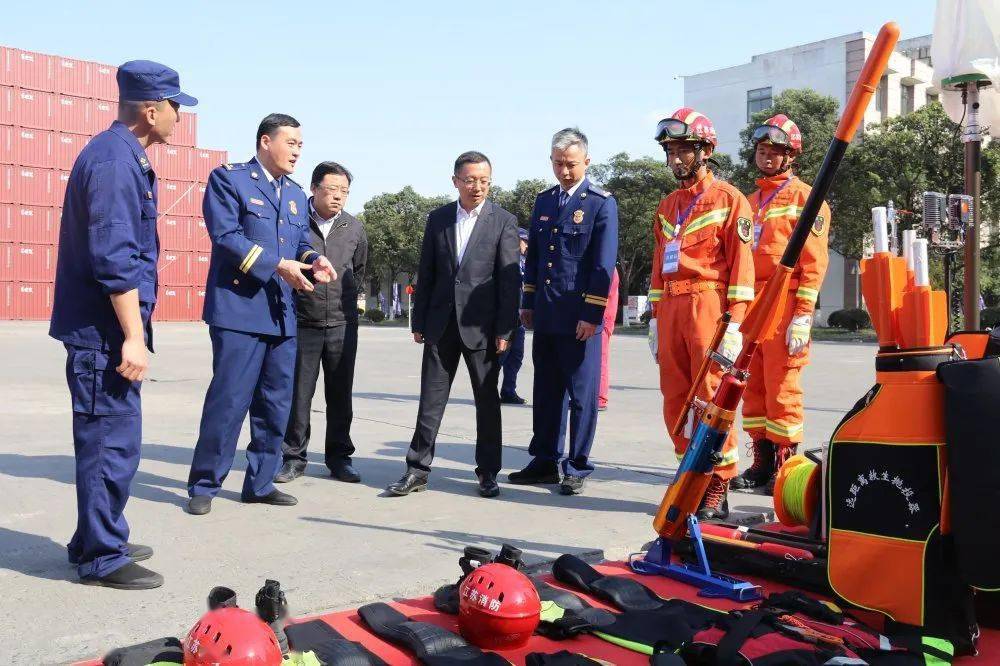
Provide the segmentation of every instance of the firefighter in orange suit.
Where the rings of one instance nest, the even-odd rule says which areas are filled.
[[[800,382],[801,369],[807,364],[813,312],[828,263],[828,232],[831,212],[824,202],[817,217],[792,277],[783,317],[776,334],[761,345],[750,366],[750,376],[743,402],[743,428],[752,439],[753,465],[732,481],[732,487],[748,489],[763,486],[771,493],[777,468],[792,455],[803,438],[803,394]],[[755,164],[764,177],[757,179],[758,189],[749,196],[754,222],[753,254],[758,294],[773,274],[810,192],[811,187],[794,175],[791,168],[802,147],[801,133],[795,123],[782,113],[769,119],[754,131]]]
[[[743,343],[738,327],[754,295],[754,276],[751,246],[753,230],[749,202],[735,187],[714,177],[706,163],[717,144],[716,131],[708,118],[690,108],[683,108],[659,123],[655,138],[667,153],[667,162],[681,186],[662,200],[655,214],[653,233],[655,241],[649,298],[654,318],[650,323],[650,347],[659,366],[664,418],[669,432],[684,407],[684,400],[705,356],[722,314],[728,310],[733,316],[719,351],[734,360]],[[738,455],[735,436],[731,434],[724,445],[722,461],[717,465],[697,516],[703,519],[728,517],[727,491],[730,480],[736,475]],[[709,373],[698,392],[698,398],[709,400],[722,377],[720,371]],[[681,435],[672,438],[678,459],[683,458],[694,417]]]

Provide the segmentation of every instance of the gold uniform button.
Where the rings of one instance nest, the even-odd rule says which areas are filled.
[[[283,238],[281,238],[279,239],[280,243],[284,244],[285,243],[285,239]]]
[[[550,245],[549,248],[550,251],[554,251],[555,247],[554,245]]]
[[[234,279],[233,282],[234,285],[239,285],[239,281],[238,279]]]
[[[552,262],[548,262],[547,265],[547,267],[551,268],[553,267],[553,263]]]
[[[283,224],[284,223],[283,219],[279,219],[279,224]]]
[[[551,280],[550,279],[546,279],[545,282],[547,285],[551,283]]]
[[[558,233],[559,231],[558,227],[553,227],[553,233]]]

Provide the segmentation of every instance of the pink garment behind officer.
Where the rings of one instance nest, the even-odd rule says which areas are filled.
[[[614,331],[619,299],[619,275],[616,268],[613,273],[608,297],[608,301],[603,318],[603,330],[601,372],[598,396],[598,409],[607,408],[609,387],[609,361],[611,337]]]

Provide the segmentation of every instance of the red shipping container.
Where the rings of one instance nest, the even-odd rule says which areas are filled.
[[[0,202],[25,204],[43,206],[53,205],[53,196],[56,177],[56,173],[48,169],[18,166],[6,166],[1,168],[9,178],[9,182],[0,187]]]
[[[16,90],[11,86],[0,86],[0,125],[14,125],[14,98]],[[2,57],[2,52],[0,52],[0,57]]]
[[[208,232],[204,218],[199,217],[193,219],[191,229],[192,239],[191,250],[201,252],[211,252],[212,248],[211,238]]]
[[[54,133],[50,131],[20,127],[13,127],[9,133],[13,156],[13,164],[25,166],[49,168],[54,166]]]
[[[171,180],[177,180],[190,181],[195,179],[192,174],[192,149],[188,147],[165,144],[158,144],[147,150],[147,154],[155,172],[159,178],[165,178]]]
[[[46,320],[51,319],[53,298],[53,284],[49,282],[31,282],[25,281],[14,284],[13,295],[13,302],[14,318],[21,320]]]
[[[92,107],[93,103],[91,99],[64,94],[58,94],[54,100],[55,130],[84,134],[88,133],[91,126]]]
[[[200,201],[196,203],[195,199],[198,183],[172,180],[167,179],[158,181],[158,215],[172,215],[193,217],[201,214]]]
[[[91,96],[99,100],[117,102],[119,96],[117,83],[116,79],[117,67],[98,63],[92,63],[91,74]]]
[[[180,118],[170,138],[170,143],[176,146],[183,146],[192,147],[196,146],[197,122],[197,114],[185,112],[180,112]]]
[[[108,129],[117,118],[117,103],[115,102],[100,100],[93,100],[90,105],[90,111],[87,130],[83,133],[94,135]],[[67,128],[59,128],[63,130],[72,131]]]
[[[206,290],[202,287],[195,286],[192,290],[191,307],[191,321],[199,321],[203,319],[203,313]]]
[[[40,129],[54,129],[56,120],[55,115],[55,97],[52,93],[23,88],[16,88],[13,93],[13,124],[19,126]]]
[[[11,165],[6,165],[0,164],[0,203],[15,203],[14,186],[14,177],[13,175],[15,167]]]
[[[190,250],[191,238],[191,218],[170,215],[160,217],[157,224],[161,250],[186,251]]]
[[[206,182],[211,171],[225,162],[227,157],[227,152],[223,151],[202,149],[194,149],[192,160],[192,174],[194,179],[201,181]]]
[[[177,286],[187,286],[191,284],[190,272],[191,268],[190,253],[181,251],[167,250],[159,253],[158,275],[159,283],[164,285]]]
[[[15,155],[14,141],[13,139],[15,128],[11,126],[0,125],[0,164],[16,164]]]
[[[16,243],[10,249],[10,257],[8,263],[11,269],[11,275],[14,280],[37,282],[54,281],[55,275],[55,265],[57,256],[53,246],[36,244]]]
[[[55,149],[55,155],[54,166],[61,170],[70,171],[72,167],[83,148],[89,141],[91,137],[86,134],[78,134],[66,132],[60,132],[55,135],[54,141]]]
[[[14,204],[0,204],[0,241],[15,242],[48,245],[54,245],[58,243],[59,216],[58,210],[46,207]]]
[[[208,273],[211,259],[211,252],[193,252],[190,259],[191,263],[190,275],[191,279],[191,284],[196,287],[204,288],[207,282]]]
[[[153,314],[154,321],[189,321],[191,309],[191,288],[186,286],[176,286],[160,285],[157,301]]]
[[[14,319],[13,300],[13,292],[14,284],[11,282],[0,282],[0,320],[9,320]],[[4,57],[1,51],[0,53],[0,58]]]
[[[53,56],[51,62],[55,92],[85,97],[92,96],[92,89],[91,73],[94,63],[75,59]]]
[[[52,192],[50,205],[58,207],[62,207],[64,203],[70,172],[58,170],[52,172]]]
[[[52,56],[16,49],[10,49],[7,53],[5,80],[9,79],[11,84],[31,89],[50,92],[54,90],[54,83],[51,65]]]
[[[15,85],[14,76],[12,66],[10,63],[10,57],[14,50],[13,48],[0,46],[0,84],[5,85]]]

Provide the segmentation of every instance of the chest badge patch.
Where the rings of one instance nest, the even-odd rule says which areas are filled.
[[[821,236],[824,231],[826,226],[826,222],[823,216],[817,215],[817,216],[811,228],[812,233],[817,236]]]
[[[250,204],[263,206],[264,202],[262,200],[254,198],[250,198],[250,201],[249,199]]]
[[[549,216],[543,215],[539,217],[539,221],[544,222],[548,221],[549,220]]]
[[[297,215],[297,206],[295,201],[290,199],[289,204],[289,208],[291,212],[293,215]]]
[[[737,221],[737,234],[741,241],[748,243],[753,239],[753,225],[750,219],[741,216]]]
[[[575,224],[579,224],[583,222],[584,216],[584,211],[581,209],[577,209],[573,214],[573,221]]]

